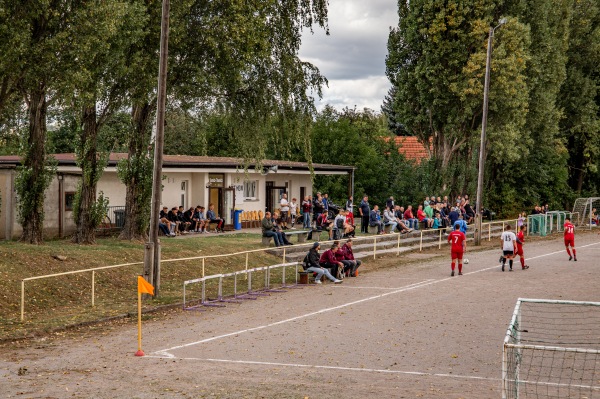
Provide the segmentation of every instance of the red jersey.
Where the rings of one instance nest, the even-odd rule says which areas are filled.
[[[466,239],[466,238],[465,234],[460,231],[455,230],[450,233],[448,237],[448,241],[451,242],[451,251],[454,252],[463,252],[463,243]]]
[[[523,231],[519,231],[517,234],[517,239],[518,239],[517,243],[517,247],[519,248],[522,247],[523,244],[525,240],[525,236]]]
[[[574,226],[572,223],[568,222],[567,221],[564,225],[564,239],[567,240],[574,240]]]

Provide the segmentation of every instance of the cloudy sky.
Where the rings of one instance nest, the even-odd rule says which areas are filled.
[[[385,58],[387,54],[387,41],[390,27],[396,27],[398,22],[397,0],[329,0],[329,21],[330,35],[326,36],[322,30],[315,30],[314,36],[307,32],[303,35],[300,56],[303,60],[313,63],[329,81],[329,85],[323,89],[323,99],[316,104],[318,109],[322,109],[328,103],[339,110],[347,106],[361,110],[366,107],[379,112],[383,99],[391,85],[385,75]]]

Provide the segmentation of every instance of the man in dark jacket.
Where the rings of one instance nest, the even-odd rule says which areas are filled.
[[[321,256],[319,262],[320,266],[331,270],[331,275],[338,277],[338,270],[343,269],[343,263],[338,261],[336,258],[335,252],[337,252],[339,248],[339,244],[334,243],[329,250],[325,251]]]
[[[284,244],[284,240],[282,236],[282,233],[276,230],[272,220],[270,212],[266,212],[264,217],[261,222],[262,232],[263,237],[272,237],[274,241],[276,248]]]
[[[303,267],[306,272],[318,273],[315,279],[315,283],[321,284],[321,277],[324,275],[330,280],[335,283],[341,283],[342,281],[337,279],[331,275],[328,269],[321,267],[319,263],[320,257],[319,251],[320,247],[319,242],[315,242],[304,259]]]
[[[361,232],[364,233],[368,233],[369,218],[370,216],[371,211],[367,195],[365,195],[362,200],[359,207],[359,213],[361,217]]]

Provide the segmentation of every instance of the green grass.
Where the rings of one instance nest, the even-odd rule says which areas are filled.
[[[136,276],[143,273],[143,264],[95,272],[95,306],[91,307],[91,272],[30,281],[26,281],[25,322],[20,321],[21,280],[30,277],[125,263],[143,262],[144,243],[124,241],[113,238],[100,238],[94,246],[76,245],[67,240],[47,241],[45,245],[36,246],[10,241],[0,243],[0,340],[19,338],[68,326],[136,311],[137,289]],[[181,239],[161,239],[162,260],[230,253],[260,248],[260,234],[237,234],[235,235],[193,236]],[[145,308],[182,302],[182,281],[202,276],[202,265],[200,260],[161,263],[161,296],[144,303]],[[245,269],[246,255],[205,260],[205,271],[207,275]],[[280,262],[281,258],[262,252],[249,254],[249,267],[264,266]],[[56,255],[66,256],[65,262],[55,259]]]

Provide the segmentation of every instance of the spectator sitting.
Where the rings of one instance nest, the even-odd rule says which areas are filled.
[[[329,220],[326,212],[323,212],[318,216],[317,221],[317,231],[324,231],[322,230],[328,231],[329,238],[331,241],[333,232],[332,230],[332,226],[333,222]]]
[[[338,246],[338,250],[334,253],[337,261],[342,263],[343,267],[343,269],[339,272],[341,273],[340,277],[343,277],[347,275],[351,272],[354,267],[354,262],[351,261],[346,259],[345,254],[341,247],[340,246],[339,241],[335,241],[334,244]]]
[[[275,227],[271,218],[271,212],[266,212],[264,217],[261,222],[262,232],[262,237],[272,237],[274,241],[276,247],[284,245],[283,236],[282,238],[281,232],[278,232]]]
[[[433,229],[437,229],[442,228],[442,223],[441,214],[439,213],[438,212],[433,220],[433,224],[432,227]]]
[[[348,222],[348,214],[352,213],[346,210],[340,210],[340,214],[341,214],[343,218],[343,222],[342,226],[344,231],[343,238],[354,236],[354,234],[355,226],[352,224]],[[352,219],[353,221],[353,216]]]
[[[205,224],[216,223],[217,227],[215,228],[215,232],[224,232],[223,228],[224,222],[224,220],[217,215],[214,210],[214,204],[210,203],[209,205],[209,209],[206,214],[206,217],[208,222]]]
[[[195,233],[195,222],[193,221],[193,217],[195,208],[194,207],[190,207],[187,211],[183,212],[183,219],[188,225],[188,231],[193,233],[194,231]]]
[[[185,216],[184,208],[183,206],[179,206],[177,215],[180,223],[180,231],[184,234],[188,234],[191,224],[191,220],[187,220]]]
[[[450,226],[452,226],[453,227],[456,222],[459,218],[460,215],[457,207],[454,207],[448,215],[448,217],[450,222]]]
[[[339,251],[343,253],[346,260],[349,261],[353,262],[353,266],[351,270],[349,271],[348,275],[351,277],[356,277],[357,275],[357,271],[358,267],[362,264],[361,260],[356,260],[354,256],[352,248],[353,242],[349,239],[342,247]]]
[[[467,201],[464,206],[465,212],[466,217],[465,218],[467,223],[472,223],[474,219],[475,215],[475,212],[468,201]]]
[[[339,248],[338,244],[334,243],[329,250],[326,250],[321,256],[318,264],[322,267],[329,269],[332,276],[335,276],[337,281],[333,282],[341,282],[341,280],[338,273],[340,273],[344,265],[336,259],[335,253]]]
[[[379,234],[383,234],[383,224],[381,220],[380,212],[378,206],[379,205],[374,205],[373,209],[370,214],[369,221],[369,226],[373,227],[377,226],[377,233]]]
[[[433,223],[433,220],[429,219],[426,214],[423,210],[423,206],[419,204],[417,212],[417,217],[419,221],[424,223],[426,228],[431,228]]]
[[[169,220],[168,215],[169,214],[168,207],[164,206],[162,211],[161,211],[159,216],[159,220],[169,228],[169,235],[171,236],[176,236],[175,229],[177,225]]]
[[[404,218],[407,222],[409,227],[414,229],[417,230],[419,229],[418,224],[418,219],[415,218],[412,211],[412,205],[408,205],[406,210],[404,213]]]
[[[397,227],[400,233],[408,233],[412,231],[412,229],[407,226],[404,222],[403,217],[403,212],[402,207],[396,205],[395,207],[394,216],[398,225]]]
[[[167,217],[169,221],[173,224],[175,224],[175,231],[176,235],[180,235],[180,222],[178,216],[178,209],[177,207],[173,207],[168,213]]]
[[[163,218],[159,218],[158,225],[159,228],[163,233],[166,237],[170,237],[175,236],[175,234],[170,232],[169,227],[168,225],[163,222],[164,221],[168,222],[169,221]]]
[[[319,251],[320,247],[319,242],[315,242],[312,247],[304,258],[303,267],[306,272],[316,273],[317,275],[315,278],[315,283],[321,284],[321,277],[324,275],[330,280],[335,283],[341,283],[342,281],[337,279],[331,275],[328,269],[327,269],[319,265],[320,257]]]
[[[275,231],[281,234],[281,241],[282,241],[284,245],[294,245],[290,242],[289,242],[285,233],[282,229],[280,223],[281,219],[280,215],[278,211],[274,211],[272,219],[273,225]]]
[[[333,227],[334,230],[338,230],[341,234],[345,235],[346,234],[344,226],[346,225],[346,218],[343,210],[340,209],[338,215],[336,216],[334,220]]]
[[[198,233],[203,233],[204,227],[204,217],[200,206],[197,206],[194,211],[192,218],[194,231]]]
[[[394,232],[398,224],[398,223],[395,216],[393,211],[387,206],[386,205],[386,209],[384,211],[383,218],[383,222],[385,226],[391,226],[390,228],[390,232]]]
[[[429,205],[424,207],[423,211],[426,215],[427,220],[428,218],[429,227],[433,227],[434,212],[435,202],[430,201]],[[434,200],[434,196],[430,197]]]
[[[354,216],[352,211],[346,210],[345,214],[346,218],[346,224],[352,228],[352,230],[348,233],[346,234],[350,237],[355,237],[355,232],[356,224],[355,226]]]

